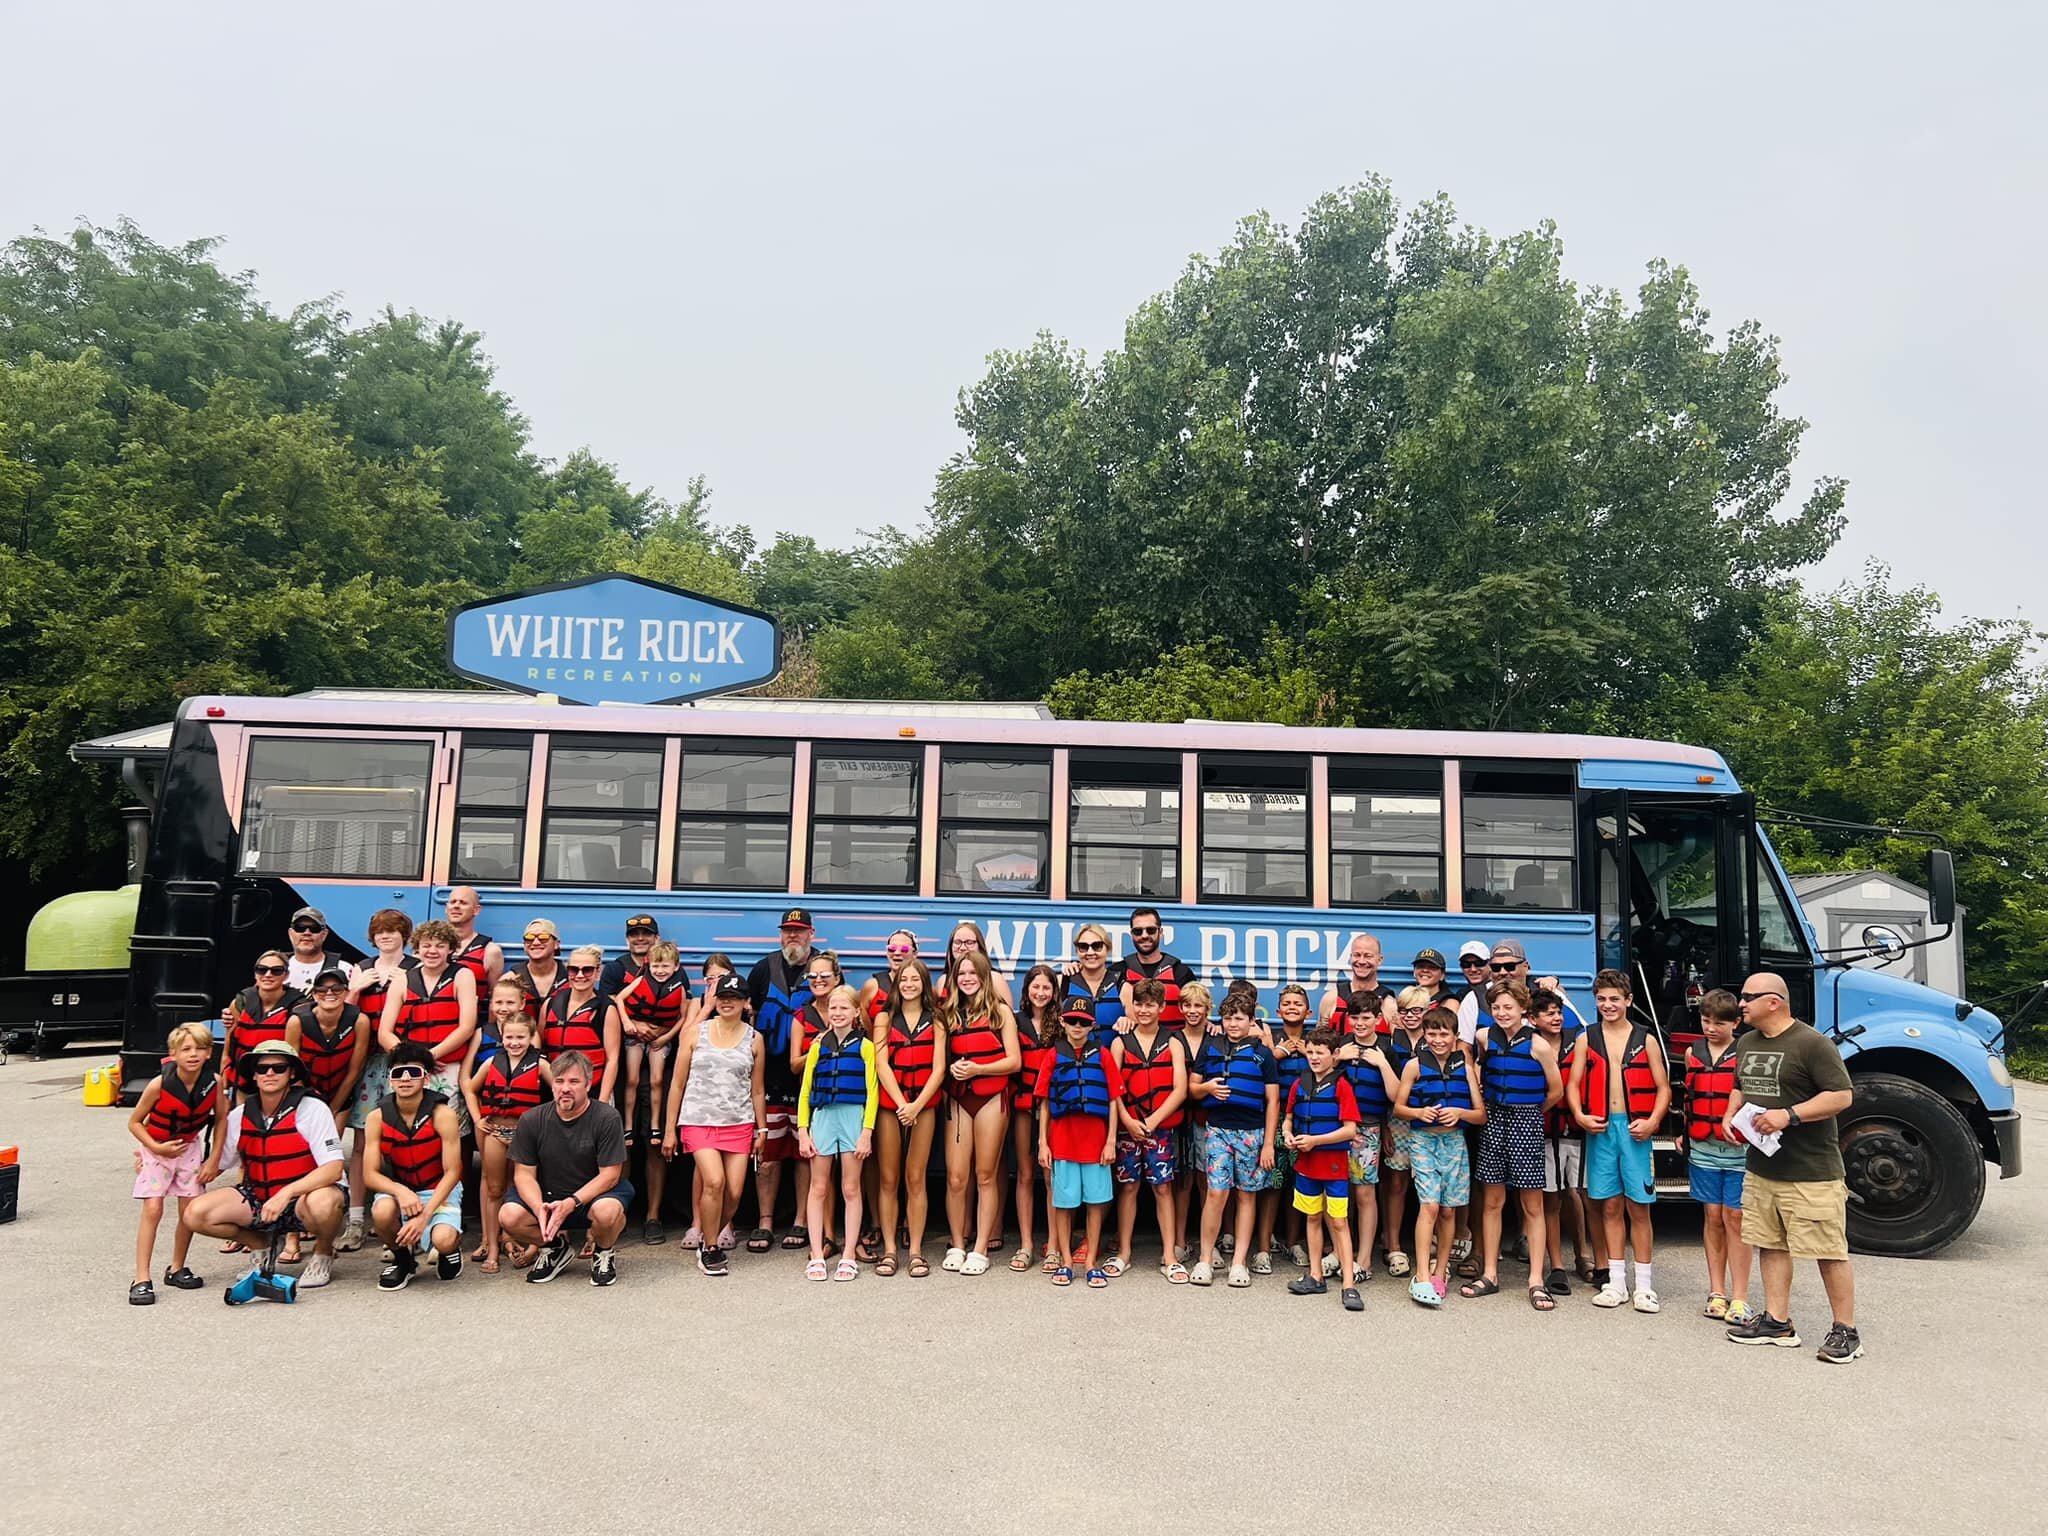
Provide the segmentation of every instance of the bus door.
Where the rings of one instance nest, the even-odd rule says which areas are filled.
[[[1759,933],[1759,867],[1752,798],[1746,795],[1702,796],[1634,790],[1601,790],[1588,796],[1587,831],[1601,965],[1621,969],[1632,978],[1635,1016],[1659,1028],[1674,1051],[1699,1035],[1698,1004],[1705,992],[1721,987],[1736,993],[1766,947]],[[1785,975],[1801,1017],[1811,1017],[1811,971],[1789,967]]]

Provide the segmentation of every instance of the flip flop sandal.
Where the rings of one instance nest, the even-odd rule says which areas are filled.
[[[1555,1308],[1555,1301],[1547,1289],[1533,1286],[1527,1291],[1531,1308],[1539,1312],[1552,1312]]]
[[[1105,1267],[1094,1267],[1088,1269],[1086,1282],[1088,1287],[1097,1289],[1106,1288],[1110,1282]]]
[[[1020,1246],[1009,1262],[1009,1267],[1012,1271],[1020,1273],[1028,1272],[1032,1266],[1034,1256],[1031,1249],[1027,1246]]]
[[[1501,1289],[1497,1281],[1488,1279],[1483,1276],[1459,1287],[1459,1295],[1465,1299],[1476,1299],[1498,1294]]]
[[[881,1277],[890,1277],[896,1275],[898,1268],[898,1260],[894,1254],[885,1254],[876,1260],[874,1267],[876,1274]]]
[[[495,1274],[500,1271],[500,1262],[495,1255],[486,1256],[478,1261],[480,1273]]]
[[[821,1259],[812,1259],[807,1263],[804,1274],[807,1281],[822,1282],[829,1280],[829,1272],[825,1261]]]
[[[746,1250],[751,1253],[767,1253],[773,1245],[774,1241],[772,1232],[767,1227],[758,1227],[749,1234],[745,1244]]]
[[[907,1264],[908,1273],[911,1278],[923,1278],[928,1276],[930,1272],[930,1265],[924,1256],[920,1253],[912,1256]]]
[[[482,1264],[488,1257],[486,1249],[480,1244],[476,1249],[472,1250],[469,1257],[472,1262]]]
[[[860,1263],[871,1265],[878,1263],[882,1253],[882,1233],[877,1229],[863,1234],[856,1245],[855,1257]]]
[[[1545,1287],[1549,1294],[1556,1297],[1568,1297],[1571,1293],[1570,1279],[1565,1271],[1560,1268],[1551,1270],[1546,1278]]]
[[[1099,1267],[1102,1273],[1112,1278],[1119,1277],[1126,1273],[1129,1266],[1123,1255],[1119,1254],[1112,1256]]]
[[[1057,1265],[1049,1271],[1054,1286],[1065,1287],[1070,1286],[1073,1282],[1073,1273],[1070,1267],[1063,1265]]]
[[[1190,1283],[1190,1275],[1185,1266],[1178,1262],[1174,1262],[1165,1268],[1165,1276],[1169,1284],[1186,1285]]]

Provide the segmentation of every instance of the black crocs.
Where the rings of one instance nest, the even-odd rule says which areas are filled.
[[[183,1290],[197,1290],[204,1287],[205,1281],[187,1266],[166,1270],[163,1277],[164,1283],[168,1286]]]
[[[139,1306],[153,1305],[157,1299],[152,1283],[146,1280],[131,1285],[128,1295],[130,1305]]]

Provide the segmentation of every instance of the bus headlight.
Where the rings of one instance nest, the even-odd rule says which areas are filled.
[[[1993,1054],[1988,1057],[1988,1071],[1995,1084],[2003,1088],[2009,1088],[2014,1084],[2003,1056]]]

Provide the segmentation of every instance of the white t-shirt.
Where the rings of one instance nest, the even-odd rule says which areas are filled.
[[[338,957],[330,959],[325,954],[310,961],[302,960],[295,953],[289,955],[286,982],[289,987],[302,993],[308,992],[316,976],[323,970],[338,969],[346,977],[352,977],[356,968],[352,963]]]
[[[328,1105],[323,1101],[309,1095],[300,1100],[295,1117],[295,1125],[308,1144],[317,1166],[342,1161],[344,1155],[339,1134]],[[230,1111],[223,1140],[219,1166],[224,1172],[240,1166],[239,1145],[241,1129],[248,1104],[246,1100]]]

